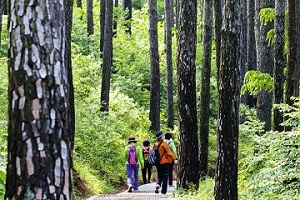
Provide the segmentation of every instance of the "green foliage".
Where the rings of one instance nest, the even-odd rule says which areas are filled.
[[[260,72],[260,71],[251,70],[246,72],[243,85],[241,89],[241,95],[245,94],[247,92],[251,95],[257,95],[258,93],[259,92],[265,90],[269,92],[272,92],[273,88],[273,78],[267,73]]]
[[[270,22],[273,22],[275,18],[275,9],[273,8],[263,8],[262,10],[261,8],[259,15],[261,24],[265,26],[266,25]]]
[[[268,31],[267,36],[268,45],[270,46],[275,44],[275,29],[272,29]]]

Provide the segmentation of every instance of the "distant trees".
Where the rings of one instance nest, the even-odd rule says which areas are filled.
[[[8,157],[5,199],[73,199],[73,188],[72,175],[73,161],[72,154],[74,137],[70,118],[71,114],[70,105],[70,79],[69,75],[70,65],[69,58],[65,58],[66,48],[70,43],[70,32],[66,32],[66,28],[70,28],[70,23],[66,23],[66,13],[71,12],[70,1],[53,1],[51,5],[43,1],[39,1],[32,4],[26,4],[22,1],[15,1],[9,8],[9,57],[9,86],[8,90],[9,102],[8,141]]]
[[[239,43],[240,35],[240,0],[224,0],[224,9],[223,27],[221,33],[221,64],[219,74],[219,93],[217,135],[218,133],[217,156],[217,162],[215,180],[215,200],[228,199],[238,199],[237,181],[238,173],[238,146],[239,124],[239,105],[240,97],[239,99],[240,89],[239,75],[240,61]]]
[[[196,92],[196,68],[195,64],[196,50],[197,4],[197,0],[179,0],[180,13],[179,14],[178,40],[177,61],[177,76],[178,108],[178,119],[180,136],[179,167],[178,178],[179,186],[187,190],[192,184],[197,187],[199,186],[199,178],[200,174],[199,169],[199,162],[198,155],[199,157],[197,126]]]

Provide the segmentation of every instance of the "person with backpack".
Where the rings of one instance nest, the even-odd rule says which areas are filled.
[[[145,184],[150,183],[152,171],[152,166],[149,162],[149,155],[152,151],[152,147],[151,149],[149,140],[144,140],[143,143],[143,147],[142,151],[144,160],[144,168],[142,168],[142,172],[143,182]],[[148,178],[147,176],[148,173]]]
[[[175,156],[174,155],[171,151],[168,145],[164,140],[165,139],[164,134],[162,131],[158,131],[156,135],[156,141],[154,145],[154,148],[158,147],[159,158],[160,158],[159,162],[156,166],[157,170],[157,180],[155,188],[155,193],[159,193],[160,186],[162,195],[167,193],[168,181],[168,177],[170,165],[174,162],[175,166],[179,162],[177,161]]]
[[[127,182],[128,188],[127,192],[132,192],[132,190],[138,190],[138,182],[139,184],[138,175],[139,167],[140,165],[143,170],[144,165],[144,161],[141,147],[136,144],[138,142],[136,141],[134,136],[130,136],[128,140],[128,145],[125,147],[124,152],[124,157],[126,164]],[[132,177],[133,175],[133,179]]]
[[[177,157],[177,152],[176,147],[172,139],[172,134],[170,133],[166,133],[165,136],[165,140],[164,140],[168,145],[171,151],[177,159],[178,155]],[[174,187],[173,182],[173,174],[174,162],[172,162],[171,166],[170,164],[169,173],[169,177],[168,179],[169,187]]]

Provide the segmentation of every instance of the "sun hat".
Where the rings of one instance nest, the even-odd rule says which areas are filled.
[[[156,133],[156,139],[157,139],[161,138],[164,134],[162,131],[160,131]]]
[[[128,143],[132,142],[136,143],[137,141],[137,139],[136,141],[134,136],[129,136]]]

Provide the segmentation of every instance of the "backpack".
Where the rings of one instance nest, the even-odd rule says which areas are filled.
[[[134,146],[128,146],[128,163],[131,165],[136,165],[137,163],[136,147]]]
[[[148,164],[149,162],[149,155],[151,151],[150,147],[144,147],[142,150],[144,161],[145,164]]]
[[[162,142],[162,140],[157,147],[154,146],[152,151],[150,152],[149,157],[149,164],[155,165],[159,165],[160,163],[160,157],[159,152],[158,150]]]

